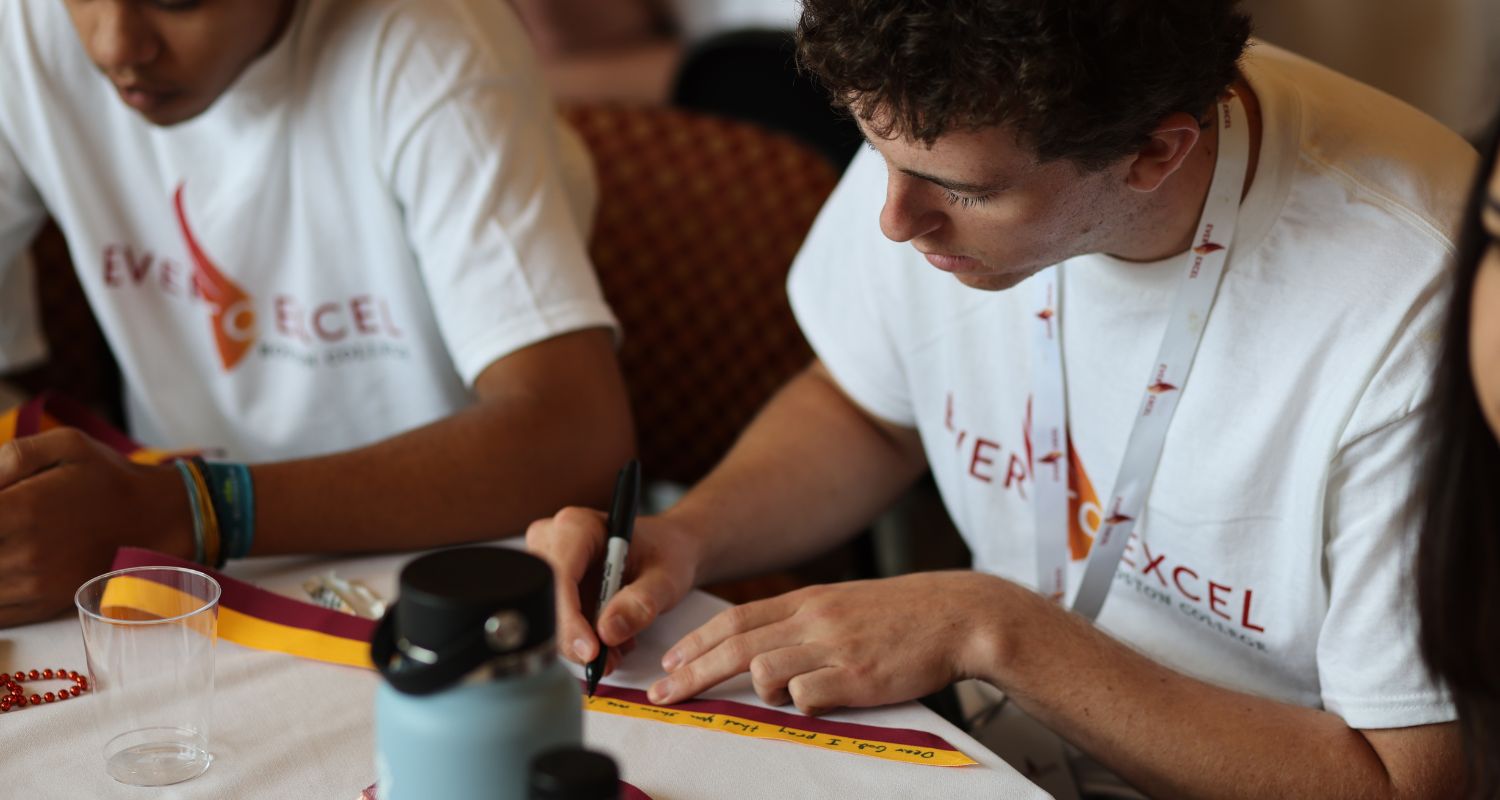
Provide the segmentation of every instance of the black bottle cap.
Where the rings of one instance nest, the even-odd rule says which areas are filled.
[[[400,572],[398,597],[379,625],[372,640],[372,660],[384,676],[400,691],[419,694],[440,690],[497,656],[528,650],[554,638],[555,621],[552,571],[544,560],[522,551],[508,548],[477,546],[456,548],[424,555],[408,563]]]
[[[619,800],[619,777],[615,763],[608,755],[578,747],[563,747],[544,752],[533,759],[530,766],[528,800]]]

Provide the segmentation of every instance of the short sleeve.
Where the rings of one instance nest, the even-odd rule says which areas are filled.
[[[1406,512],[1416,472],[1416,447],[1421,426],[1419,413],[1407,413],[1344,446],[1332,470],[1327,509],[1329,533],[1325,554],[1329,594],[1328,612],[1317,645],[1317,661],[1324,706],[1355,728],[1392,728],[1451,721],[1457,716],[1445,692],[1436,685],[1420,658],[1413,577],[1417,530]]]
[[[387,25],[377,61],[373,105],[382,168],[402,208],[408,237],[417,258],[443,338],[462,379],[469,385],[492,362],[531,344],[572,331],[596,327],[616,328],[588,259],[584,238],[590,211],[592,183],[581,147],[563,126],[533,67],[530,48],[505,3],[479,9],[478,3],[464,7],[488,18],[468,21],[443,3],[420,7],[433,11],[404,13]]]
[[[885,167],[878,153],[863,150],[855,159],[816,220],[793,265],[787,286],[791,305],[805,338],[847,396],[873,415],[899,426],[915,427],[916,420],[899,348],[892,330],[901,313],[881,290],[883,272],[894,267],[892,244],[879,232],[878,221],[884,195]]]
[[[44,217],[44,207],[0,128],[0,373],[12,371],[45,359],[47,352],[36,301],[33,269],[26,252]]]

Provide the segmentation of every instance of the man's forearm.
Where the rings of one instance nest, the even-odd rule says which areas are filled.
[[[364,448],[318,458],[254,466],[257,530],[253,554],[401,549],[432,546],[518,534],[530,522],[571,503],[605,504],[616,472],[634,449],[624,390],[605,331],[591,331],[559,338],[537,350],[510,357],[539,372],[540,388],[525,377],[481,375],[478,385],[482,400],[448,418]]]
[[[834,546],[864,526],[919,475],[925,463],[915,431],[901,431],[871,419],[844,396],[820,365],[814,365],[797,377],[771,400],[719,466],[665,516],[702,536],[706,547],[698,581],[709,582],[751,574],[802,561]]]
[[[997,579],[996,624],[1005,628],[991,637],[989,681],[1004,690],[1031,715],[1152,797],[1245,797],[1392,798],[1453,796],[1461,773],[1460,750],[1454,723],[1361,733],[1330,712],[1281,703],[1226,689],[1184,676],[1130,649],[1070,612],[1025,589]]]

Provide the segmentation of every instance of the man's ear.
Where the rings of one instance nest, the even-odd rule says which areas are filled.
[[[1126,181],[1130,188],[1140,192],[1151,192],[1157,189],[1184,164],[1187,157],[1192,152],[1202,137],[1203,129],[1199,120],[1188,114],[1179,112],[1168,116],[1151,132],[1149,141],[1138,151],[1130,165]]]

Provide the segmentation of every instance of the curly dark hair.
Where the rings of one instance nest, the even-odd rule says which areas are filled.
[[[902,135],[929,145],[946,132],[1007,124],[1042,162],[1066,158],[1086,170],[1098,169],[1139,149],[1160,120],[1177,111],[1206,118],[1216,98],[1233,82],[1250,33],[1250,18],[1237,10],[1237,0],[806,0],[798,31],[800,63],[825,84],[837,103],[853,110],[879,136]]]

